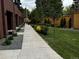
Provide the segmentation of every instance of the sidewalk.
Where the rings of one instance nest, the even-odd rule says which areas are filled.
[[[30,25],[25,24],[25,29],[23,43],[22,50],[18,57],[18,59],[64,59],[58,55],[55,51],[51,49],[45,41],[36,33]]]
[[[51,49],[45,41],[36,33],[30,25],[25,24],[25,27],[23,40],[22,49],[8,50],[0,50],[0,59],[64,59],[59,55],[55,52],[55,51]],[[20,33],[18,34],[22,34],[24,33]]]

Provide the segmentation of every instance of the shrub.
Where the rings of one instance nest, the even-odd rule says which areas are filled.
[[[20,30],[20,28],[19,28],[15,31],[19,32]]]
[[[11,40],[6,39],[4,43],[2,44],[3,46],[10,45],[11,44]]]
[[[9,45],[13,42],[10,41],[13,40],[13,36],[11,36],[7,38],[6,38],[5,42],[1,45],[7,46],[5,45]]]
[[[37,32],[42,34],[47,35],[48,31],[48,26],[42,25],[35,25],[34,28]]]
[[[13,40],[13,36],[9,36],[11,37],[8,37],[8,40]]]
[[[46,26],[51,26],[51,24],[46,24]]]
[[[40,25],[35,25],[34,28],[36,31],[40,33],[42,29],[42,26]]]
[[[36,30],[37,25],[35,25],[32,27]]]
[[[57,26],[55,27],[61,28],[61,26]]]
[[[42,32],[41,33],[45,35],[49,34],[48,33],[48,27],[47,26],[43,26]]]
[[[51,24],[51,27],[54,27],[54,24]]]
[[[13,36],[17,36],[17,33],[14,33]]]
[[[41,32],[42,28],[42,26],[38,25],[36,28],[37,33],[38,32]]]

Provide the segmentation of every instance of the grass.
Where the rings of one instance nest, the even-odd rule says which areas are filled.
[[[45,36],[41,34],[41,35],[50,46],[59,54],[65,59],[79,59],[79,32],[75,31],[63,30],[62,30],[59,28],[55,28],[55,34],[54,32],[54,28],[50,27],[49,30],[48,35],[45,35]]]

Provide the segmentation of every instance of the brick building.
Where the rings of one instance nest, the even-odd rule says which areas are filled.
[[[1,38],[7,35],[8,34],[8,30],[16,30],[16,26],[18,26],[23,23],[23,16],[20,10],[19,11],[20,4],[20,0],[0,0],[0,38]]]

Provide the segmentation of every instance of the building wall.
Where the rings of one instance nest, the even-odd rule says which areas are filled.
[[[71,17],[72,16],[64,16],[59,18],[54,22],[56,22],[56,26],[60,26],[62,18],[63,19],[65,19],[66,23],[66,28],[69,28],[69,21]]]
[[[61,20],[62,18],[66,20],[66,28],[69,28],[69,21],[71,17],[71,24],[72,26],[71,27],[75,29],[79,29],[79,12],[77,12],[73,14],[73,18],[71,15],[67,16],[65,16],[58,18],[59,19],[55,21],[57,27],[58,26],[59,26],[61,22]]]
[[[75,13],[74,16],[74,28],[79,29],[79,13]]]
[[[60,20],[59,19],[55,19],[55,21],[53,20],[54,19],[49,17],[49,20],[52,25],[59,26],[59,22]]]
[[[22,12],[21,14],[20,9],[19,11],[16,5],[14,5],[15,7],[14,6],[15,10],[15,14],[19,15],[18,16],[18,20],[17,18],[18,23],[17,21],[18,25],[22,24],[19,22],[23,20],[22,18],[23,18]]]
[[[1,0],[0,1],[0,38],[4,37],[3,36],[3,28],[2,19],[2,15],[1,4]]]
[[[13,4],[12,0],[4,0],[4,5],[5,11],[6,13],[6,10],[13,12]]]
[[[69,21],[71,17],[71,28],[78,29],[79,29],[79,11],[74,11],[74,13],[70,15],[65,16],[57,18],[55,21],[55,26],[60,26],[62,18],[63,19],[67,20],[66,21],[66,28],[69,28]],[[49,18],[49,19],[52,25],[53,24],[54,26],[54,22],[52,18]]]
[[[13,16],[12,19],[13,19],[12,22],[12,29],[15,30],[16,30],[16,22],[18,24],[18,27],[21,23],[22,25],[23,17],[21,12],[18,8],[12,1],[13,0],[3,0],[4,1],[2,6],[4,7],[4,13],[3,13],[2,13],[1,8],[2,10],[1,6],[1,2],[2,0],[0,0],[0,28],[1,26],[0,31],[0,37],[1,39],[4,35],[4,30],[6,35],[7,33],[8,35],[8,31],[7,18],[7,11],[11,12]],[[15,15],[17,14],[17,19],[15,19]],[[4,17],[4,22],[2,16],[2,15],[3,14]],[[18,21],[16,21],[16,20],[17,20]],[[4,23],[4,24],[3,25],[3,23]]]
[[[15,18],[15,8],[14,10],[15,7],[12,1],[13,0],[4,0],[4,10],[5,14],[7,13],[5,12],[9,11],[13,13],[13,21],[12,22],[13,26],[12,26],[14,30],[16,29],[16,25]],[[7,24],[7,16],[6,14],[5,17],[5,23]],[[6,25],[6,30],[7,28],[7,27]]]
[[[62,16],[64,17],[60,17],[56,19],[55,20],[55,26],[60,26],[62,18],[63,19],[67,20],[66,21],[66,28],[69,28],[69,21],[71,17],[72,16]],[[51,24],[54,24],[53,18],[52,20],[50,17],[50,20]]]
[[[9,11],[13,13],[13,22],[12,22],[12,25],[13,25],[12,27],[13,27],[13,30],[16,30],[16,19],[15,19],[15,16],[17,14],[17,16],[18,18],[17,18],[18,27],[21,24],[19,22],[20,22],[20,18],[19,17],[22,17],[22,14],[16,5],[11,0],[4,0],[4,11],[6,15],[6,11]],[[5,22],[6,22],[6,24],[7,24],[7,16],[5,15]],[[7,29],[7,25],[6,25],[6,29]],[[7,30],[6,31],[7,31]]]

